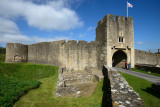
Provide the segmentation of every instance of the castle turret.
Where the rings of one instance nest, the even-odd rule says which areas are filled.
[[[132,17],[128,17],[126,18],[123,16],[116,16],[116,18],[115,20],[115,15],[107,14],[103,19],[98,22],[98,25],[96,29],[96,41],[98,41],[101,45],[102,49],[98,51],[101,51],[101,53],[99,53],[100,59],[100,64],[98,65],[107,65],[110,67],[115,66],[120,67],[124,67],[124,62],[126,61],[129,63],[131,63],[131,66],[134,67],[134,32],[133,23],[133,19]]]
[[[25,45],[17,43],[7,43],[6,48],[6,57],[5,62],[8,62],[6,63],[11,62],[16,62],[14,63],[19,62],[27,62],[28,56],[28,45]]]

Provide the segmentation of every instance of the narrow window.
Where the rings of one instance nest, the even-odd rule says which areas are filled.
[[[119,42],[123,42],[123,37],[119,37]]]

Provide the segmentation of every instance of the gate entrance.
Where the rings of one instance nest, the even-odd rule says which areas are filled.
[[[123,51],[119,50],[115,52],[112,57],[112,67],[116,67],[125,68],[125,61],[127,61],[127,56]]]

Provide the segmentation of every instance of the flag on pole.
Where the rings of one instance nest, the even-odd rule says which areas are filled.
[[[128,2],[128,7],[134,8],[133,7],[133,5],[129,3]]]
[[[128,16],[128,7],[134,8],[132,7],[134,6],[127,1],[127,18]]]

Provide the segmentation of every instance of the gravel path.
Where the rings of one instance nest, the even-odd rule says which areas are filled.
[[[155,83],[160,82],[160,77],[151,75],[138,72],[133,71],[120,68],[113,67],[118,71],[122,71],[121,72],[129,74],[137,77],[145,79],[153,83]]]

